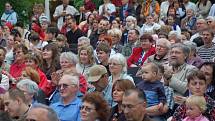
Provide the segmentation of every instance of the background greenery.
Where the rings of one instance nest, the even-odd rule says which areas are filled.
[[[20,21],[24,23],[25,26],[29,21],[30,16],[32,13],[32,7],[34,3],[44,3],[44,0],[0,0],[1,1],[0,8],[0,15],[2,15],[4,11],[4,7],[6,2],[8,2],[12,4],[14,10],[17,12],[18,16],[18,21]]]

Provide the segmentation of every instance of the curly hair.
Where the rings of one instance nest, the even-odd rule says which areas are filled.
[[[97,118],[102,121],[108,121],[109,116],[110,114],[110,110],[108,105],[104,98],[100,95],[102,94],[98,92],[91,92],[93,93],[89,93],[84,96],[82,100],[83,102],[87,102],[94,105],[95,107],[96,113],[97,111],[98,116]]]

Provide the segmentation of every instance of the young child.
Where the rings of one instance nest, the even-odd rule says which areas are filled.
[[[186,109],[187,107],[186,113],[187,117],[181,121],[210,121],[207,118],[202,115],[202,113],[204,113],[206,109],[206,101],[204,97],[202,96],[197,96],[191,95],[193,96],[189,96],[186,101]]]
[[[159,74],[159,69],[158,65],[157,65],[153,63],[147,63],[142,66],[142,77],[143,81],[138,84],[137,87],[140,90],[145,92],[147,101],[147,107],[156,106],[157,104],[158,108],[159,109],[163,109],[164,104],[166,103],[166,98],[163,83],[159,80],[158,79],[160,75]],[[147,113],[150,113],[151,111],[146,109]]]

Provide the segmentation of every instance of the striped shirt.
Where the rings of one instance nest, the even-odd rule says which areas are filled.
[[[215,56],[215,45],[211,46],[213,47],[208,48],[204,45],[202,46],[197,49],[197,53],[199,56],[199,58],[200,56],[202,60],[205,61],[213,61],[213,59]]]

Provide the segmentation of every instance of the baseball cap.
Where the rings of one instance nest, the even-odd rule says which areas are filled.
[[[48,22],[48,17],[44,15],[41,15],[39,18],[39,22],[41,23],[46,22]]]
[[[107,69],[102,65],[95,65],[91,67],[89,71],[88,83],[89,82],[97,82],[101,77],[102,76],[107,73]]]

